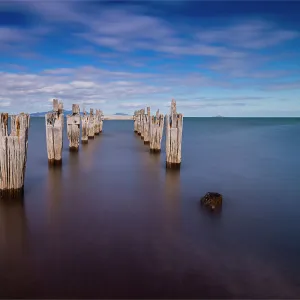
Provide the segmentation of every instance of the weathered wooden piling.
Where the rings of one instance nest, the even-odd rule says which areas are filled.
[[[141,138],[143,141],[144,137],[144,124],[145,110],[143,109],[141,109],[140,120],[140,126]]]
[[[45,115],[46,127],[46,139],[48,159],[49,164],[60,165],[62,162],[63,135],[64,120],[63,109],[63,103],[58,101],[57,99],[53,99],[53,112],[50,112]]]
[[[100,120],[99,129],[99,133],[102,133],[103,127],[103,122],[104,116],[102,110],[100,110],[100,116],[99,114]]]
[[[134,111],[133,119],[134,121],[134,132],[137,133],[138,131],[137,126],[138,128],[138,122],[137,118],[138,116],[137,111]]]
[[[83,114],[83,116],[81,118],[82,130],[81,143],[83,144],[87,144],[88,142],[88,131],[89,117],[86,113],[84,109]]]
[[[16,116],[11,116],[11,134],[8,135],[7,125],[8,123],[8,114],[2,113],[0,119],[1,124],[0,137],[0,193],[1,197],[8,197],[12,198],[20,196],[23,194],[25,173],[27,157],[28,139],[28,134],[30,115],[22,113]]]
[[[69,143],[69,147],[70,151],[78,151],[79,147],[80,135],[80,110],[79,105],[73,103],[72,108],[72,115],[68,115],[67,118],[67,132]]]
[[[4,136],[8,135],[8,129],[7,125],[8,121],[8,113],[0,113],[0,123],[1,121],[0,134],[2,136]]]
[[[183,118],[182,114],[177,114],[176,109],[176,101],[172,99],[171,108],[171,115],[166,115],[166,168],[180,168],[181,162],[181,154],[182,134],[183,122]]]
[[[95,117],[93,111],[93,109],[90,109],[90,113],[88,127],[88,138],[90,139],[94,139],[95,132],[95,128],[94,123],[95,125],[95,119],[94,121]]]
[[[141,110],[138,110],[137,113],[137,117],[136,115],[137,121],[137,125],[136,123],[137,129],[137,134],[140,135],[141,135]]]
[[[159,110],[157,110],[155,118],[154,116],[151,117],[150,122],[150,152],[155,153],[160,153],[161,151],[161,142],[163,134],[164,122],[164,118],[163,114],[159,114]]]
[[[144,115],[144,121],[143,119],[144,123],[143,127],[144,131],[143,129],[144,137],[144,144],[150,144],[150,117],[151,119],[150,111],[150,107],[147,107],[147,114]]]
[[[100,131],[100,110],[96,109],[95,115],[94,118],[94,135],[99,135]]]

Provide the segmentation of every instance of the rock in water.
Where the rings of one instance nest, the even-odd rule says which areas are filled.
[[[201,198],[201,203],[204,205],[209,207],[213,210],[217,207],[222,205],[222,195],[218,193],[212,192],[207,192],[204,197]]]

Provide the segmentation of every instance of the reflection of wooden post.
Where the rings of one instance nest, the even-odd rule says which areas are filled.
[[[147,114],[144,115],[144,144],[150,144],[150,117],[151,119],[150,112],[150,107],[147,107]]]
[[[163,134],[164,120],[164,116],[161,114],[159,114],[159,109],[156,113],[156,117],[152,116],[150,120],[150,152],[156,153],[155,152],[159,153],[161,150],[161,142]]]
[[[100,114],[99,119],[100,117],[99,123],[100,121],[99,128],[99,133],[101,133],[103,129],[103,122],[104,116],[102,110],[100,110]]]
[[[0,254],[1,258],[6,257],[10,257],[7,261],[10,269],[18,266],[19,258],[23,257],[26,250],[25,246],[28,239],[26,239],[27,227],[24,199],[17,199],[20,201],[6,201],[3,198],[0,202]],[[1,262],[1,267],[5,267],[4,266]],[[1,268],[2,272],[5,270]],[[12,267],[12,262],[14,262],[13,265]],[[3,285],[0,287],[3,288]]]
[[[63,136],[64,117],[63,112],[63,106],[62,102],[59,103],[57,99],[53,99],[53,112],[50,112],[45,115],[46,125],[46,140],[47,144],[48,162],[51,164],[61,164],[62,160]]]
[[[140,121],[140,127],[141,135],[141,139],[144,139],[144,126],[145,110],[143,109],[141,110]]]
[[[80,135],[80,110],[79,105],[73,103],[72,108],[72,115],[68,115],[67,118],[67,133],[69,141],[69,149],[72,151],[78,151],[79,147]]]
[[[82,133],[81,140],[82,144],[87,144],[88,142],[88,131],[89,117],[86,113],[84,109],[83,114],[83,115],[81,119],[82,125]]]
[[[8,125],[8,114],[1,114],[0,123],[0,164],[0,194],[3,196],[7,195],[13,197],[21,195],[23,193],[24,185],[24,181],[27,157],[28,139],[28,134],[30,115],[22,113],[11,117],[11,133],[8,137],[7,123]]]
[[[181,160],[181,154],[182,134],[183,122],[183,118],[182,114],[177,114],[176,109],[176,104],[175,100],[172,100],[171,107],[171,116],[167,115],[166,116],[166,168],[180,168]]]
[[[94,118],[93,109],[90,109],[90,113],[88,127],[88,138],[90,139],[94,139]]]
[[[133,115],[134,125],[134,132],[137,133],[138,132],[137,127],[138,120],[137,119],[137,111],[134,111],[134,117]]]

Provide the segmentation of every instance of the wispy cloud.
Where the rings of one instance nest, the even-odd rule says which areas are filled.
[[[223,43],[231,45],[236,47],[252,49],[258,49],[275,46],[284,42],[292,40],[300,37],[300,32],[293,30],[282,30],[272,23],[260,20],[256,20],[254,21],[248,21],[244,23],[240,24],[236,24],[231,26],[213,29],[205,29],[201,31],[197,35],[198,39],[203,42],[213,43]]]
[[[131,75],[134,79],[135,74],[116,72],[112,72],[86,67],[84,74],[79,70],[74,69],[70,76],[71,70],[67,69],[61,69],[43,72],[39,74],[22,73],[16,74],[14,73],[0,72],[0,96],[5,102],[10,102],[10,105],[32,111],[46,105],[41,99],[48,99],[54,97],[60,98],[64,100],[66,107],[70,106],[74,101],[82,103],[104,103],[108,102],[118,104],[125,99],[135,99],[149,95],[158,95],[168,91],[170,87],[160,87],[138,81],[129,81],[125,79]],[[99,82],[99,76],[105,77],[106,81]],[[87,70],[91,71],[90,75]]]
[[[269,84],[263,87],[260,88],[263,90],[279,91],[282,90],[300,90],[300,80],[293,80],[295,81],[291,81],[283,83],[280,82],[274,83]]]

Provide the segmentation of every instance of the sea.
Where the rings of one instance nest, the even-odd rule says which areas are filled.
[[[104,121],[103,132],[85,145],[81,145],[78,153],[69,152],[65,127],[62,167],[48,167],[44,118],[31,118],[24,195],[23,199],[0,199],[0,298],[125,298],[129,299],[172,298],[300,298],[300,118],[184,118],[181,169],[176,171],[166,171],[165,136],[162,142],[162,151],[159,155],[149,154],[149,148],[133,130],[133,121]],[[223,195],[222,210],[211,211],[200,205],[200,198],[208,192],[217,192]]]

